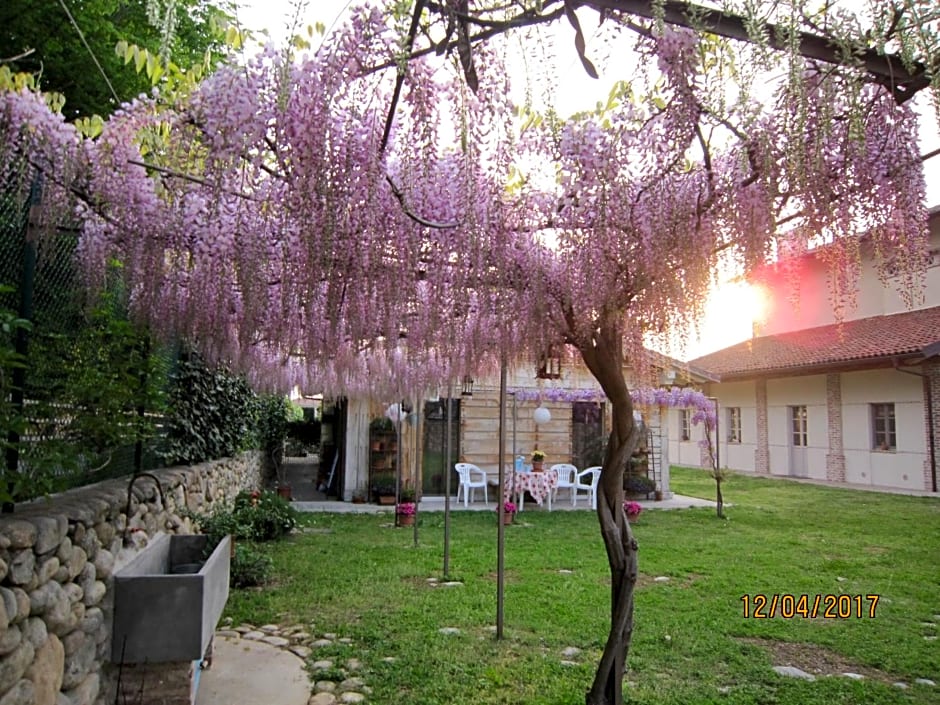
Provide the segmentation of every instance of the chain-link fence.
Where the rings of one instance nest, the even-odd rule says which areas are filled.
[[[128,321],[124,292],[118,277],[93,299],[82,287],[75,259],[79,231],[72,227],[42,223],[41,177],[25,169],[15,172],[6,164],[0,182],[0,428],[5,454],[0,496],[7,505],[71,486],[156,467],[159,463],[160,414],[173,356],[152,344],[147,335]]]

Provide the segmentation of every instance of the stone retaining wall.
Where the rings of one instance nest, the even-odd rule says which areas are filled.
[[[194,533],[185,511],[206,511],[214,505],[232,499],[241,489],[256,489],[262,486],[263,460],[261,453],[251,452],[240,456],[188,467],[178,467],[153,471],[163,489],[163,499],[152,477],[142,476],[134,482],[128,511],[128,478],[108,481],[19,506],[14,514],[0,516],[0,705],[110,705],[115,701],[118,667],[110,663],[111,633],[112,573],[138,553],[156,533]]]

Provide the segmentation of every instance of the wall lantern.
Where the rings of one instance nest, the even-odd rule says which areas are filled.
[[[533,413],[533,420],[538,425],[546,424],[551,421],[551,415],[550,410],[542,406],[538,406]]]
[[[473,394],[473,387],[474,381],[472,377],[468,375],[463,377],[462,384],[461,396],[464,397],[472,398]]]
[[[549,346],[547,352],[540,356],[536,376],[539,379],[561,379],[561,355],[554,346]]]

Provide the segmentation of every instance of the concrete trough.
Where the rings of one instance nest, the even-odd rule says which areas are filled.
[[[228,597],[229,588],[231,537],[225,537],[207,559],[203,559],[209,537],[202,535],[162,535],[154,538],[139,554],[114,574],[114,603],[111,660],[116,663],[155,663],[199,660],[205,655]]]

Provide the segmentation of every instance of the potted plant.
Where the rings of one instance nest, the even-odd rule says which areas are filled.
[[[358,489],[353,492],[352,497],[352,503],[357,504],[362,504],[366,502],[366,493],[363,489]]]
[[[655,490],[655,481],[644,475],[627,474],[624,478],[624,490],[627,495],[633,498],[641,498],[646,496]]]
[[[630,457],[629,461],[632,472],[639,474],[644,474],[648,471],[649,465],[649,458],[648,453],[644,450],[638,450]]]
[[[638,519],[639,516],[642,511],[642,507],[638,502],[630,500],[626,500],[623,505],[627,518],[630,523],[635,523]]]
[[[389,418],[383,416],[373,419],[370,423],[371,449],[377,451],[384,450],[386,438],[395,433],[395,426]]]
[[[415,517],[417,509],[415,502],[411,501],[401,502],[396,506],[397,525],[401,526],[406,526],[413,525],[415,521]]]
[[[513,523],[515,514],[517,510],[517,506],[511,501],[505,501],[503,505],[503,524],[506,525]]]
[[[545,458],[545,454],[542,450],[535,449],[532,453],[531,459],[532,461],[532,468],[533,472],[543,472],[543,465]]]
[[[374,495],[377,499],[378,503],[382,505],[394,505],[396,498],[396,487],[394,482],[388,481],[379,481],[374,484],[372,490]]]

